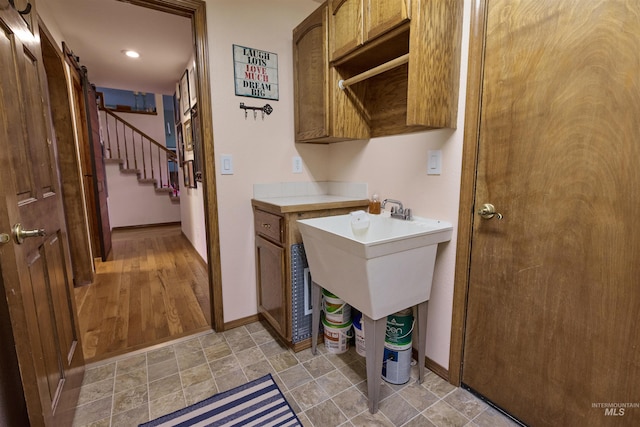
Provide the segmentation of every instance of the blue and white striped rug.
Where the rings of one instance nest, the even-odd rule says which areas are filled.
[[[225,392],[217,394],[203,401],[146,423],[140,425],[140,427],[213,426],[237,427],[254,426],[276,427],[302,426],[300,422],[269,373],[268,374],[263,377]]]

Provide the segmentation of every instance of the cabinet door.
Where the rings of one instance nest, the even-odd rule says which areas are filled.
[[[258,301],[258,309],[282,337],[287,336],[287,319],[288,307],[286,306],[285,283],[285,252],[284,248],[278,246],[257,235],[255,239],[256,249],[256,265]]]
[[[330,60],[335,60],[354,50],[363,44],[363,0],[330,0]]]
[[[406,22],[410,19],[410,0],[397,0],[393,1],[383,0],[367,0],[367,6],[365,12],[364,25],[365,29],[364,40],[365,42],[385,33]]]
[[[295,140],[299,142],[329,136],[329,126],[327,77],[328,65],[327,42],[327,9],[326,5],[317,9],[299,25],[293,31],[294,90],[295,108],[294,112],[295,130]]]
[[[412,8],[410,38],[411,51],[409,64],[407,114],[407,126],[417,125],[432,128],[456,128],[460,63],[460,55],[463,1],[420,1],[414,0]]]
[[[365,117],[360,110],[347,96],[346,92],[337,90],[337,83],[341,78],[333,67],[329,67],[328,50],[328,30],[329,10],[326,4],[316,10],[293,30],[294,86],[294,103],[295,141],[328,143],[356,139],[365,139],[369,137],[369,132]]]

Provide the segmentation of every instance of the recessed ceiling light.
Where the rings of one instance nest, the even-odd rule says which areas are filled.
[[[122,53],[123,53],[127,56],[131,58],[136,58],[140,57],[140,54],[138,52],[131,50],[123,50]]]

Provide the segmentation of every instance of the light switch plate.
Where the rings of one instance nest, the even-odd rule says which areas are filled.
[[[220,161],[221,163],[221,174],[224,175],[231,175],[234,173],[233,166],[233,159],[232,155],[221,155]]]
[[[428,156],[427,175],[437,175],[441,174],[442,154],[442,150],[428,150]]]

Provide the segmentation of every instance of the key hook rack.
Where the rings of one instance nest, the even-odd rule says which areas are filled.
[[[247,110],[253,110],[254,117],[254,121],[257,117],[257,111],[261,111],[262,113],[262,117],[263,121],[264,119],[265,114],[269,115],[273,112],[273,108],[268,104],[266,104],[262,107],[260,107],[248,106],[243,103],[240,103],[240,107],[239,108],[244,110],[245,114],[245,118],[246,120],[248,114]]]

